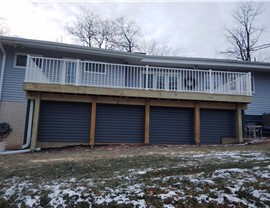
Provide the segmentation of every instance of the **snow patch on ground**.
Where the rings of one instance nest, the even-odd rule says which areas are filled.
[[[65,180],[57,180],[36,184],[27,179],[23,180],[17,177],[12,178],[3,182],[3,194],[0,198],[18,201],[18,207],[22,207],[23,202],[27,207],[36,207],[40,204],[41,198],[41,190],[48,193],[49,206],[53,207],[66,206],[69,200],[76,199],[76,203],[83,202],[89,203],[90,208],[93,204],[97,204],[106,206],[113,202],[120,205],[131,204],[135,207],[147,208],[146,198],[150,196],[154,196],[165,202],[164,207],[171,208],[175,206],[172,204],[168,204],[167,200],[177,201],[181,200],[184,201],[190,197],[194,197],[198,203],[205,203],[214,202],[222,205],[228,202],[233,205],[240,203],[250,208],[255,207],[255,201],[246,196],[246,198],[238,194],[240,192],[247,192],[267,207],[265,203],[270,201],[270,193],[260,187],[269,187],[269,183],[265,182],[270,180],[270,165],[265,164],[263,167],[259,167],[262,161],[269,161],[270,159],[266,154],[255,152],[228,152],[221,152],[197,153],[190,154],[176,153],[173,157],[182,157],[184,162],[175,167],[168,167],[140,169],[130,169],[127,174],[119,175],[121,172],[113,172],[113,177],[95,181],[91,178],[82,179],[72,178]],[[255,167],[249,168],[224,168],[215,170],[195,173],[191,171],[184,174],[174,172],[169,175],[161,176],[157,174],[153,178],[149,178],[148,186],[142,179],[146,173],[156,173],[177,168],[186,167],[190,168],[199,167],[202,161],[215,161],[220,163],[224,161],[258,161]],[[100,184],[106,185],[111,179],[117,179],[121,181],[121,185],[114,187],[109,187],[96,191],[95,188]],[[220,189],[220,186],[214,186],[224,180],[224,189]],[[158,188],[160,192],[157,193],[153,192],[149,193],[149,189]],[[246,186],[251,183],[257,183],[254,187]],[[191,187],[188,186],[184,183],[188,183]],[[204,187],[208,187],[207,192]]]
[[[159,194],[159,197],[163,200],[168,198],[172,198],[172,197],[177,195],[174,191],[170,191],[166,194]]]

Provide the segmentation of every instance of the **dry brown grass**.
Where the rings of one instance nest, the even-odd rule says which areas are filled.
[[[269,171],[266,167],[270,166],[270,142],[264,142],[239,145],[196,146],[180,145],[114,145],[89,147],[91,146],[81,146],[42,150],[38,152],[14,155],[0,156],[0,207],[16,206],[20,203],[26,205],[22,196],[39,197],[39,201],[34,205],[42,207],[47,206],[51,203],[50,189],[45,190],[45,186],[54,187],[58,184],[63,184],[63,190],[77,190],[78,186],[85,187],[87,191],[80,193],[86,200],[83,205],[77,202],[77,197],[63,195],[66,205],[73,207],[86,207],[91,204],[95,207],[101,207],[112,206],[119,207],[115,200],[108,204],[99,204],[95,201],[97,196],[101,197],[105,194],[114,194],[107,189],[114,191],[121,190],[120,194],[128,194],[128,187],[139,184],[144,196],[139,196],[133,193],[128,198],[136,200],[144,200],[147,205],[152,205],[156,207],[163,207],[164,203],[171,204],[177,207],[181,207],[183,202],[192,207],[207,207],[212,204],[205,202],[201,204],[193,197],[180,198],[186,195],[197,196],[207,193],[209,198],[218,197],[214,192],[209,194],[209,190],[217,189],[224,192],[230,192],[224,179],[214,179],[215,185],[204,182],[211,178],[216,170],[239,168],[245,170],[246,178],[255,178],[258,182],[247,182],[244,189],[239,190],[238,196],[243,198],[252,199],[251,203],[257,203],[257,205],[265,205],[249,194],[248,190],[253,188],[270,191],[270,187],[267,182],[268,179],[256,175],[258,171]],[[165,201],[161,200],[160,196],[167,193],[171,190],[178,194],[178,201],[172,197],[168,197]],[[241,174],[232,172],[230,182],[233,187],[237,181],[242,180]],[[9,198],[5,198],[5,190],[15,189],[14,194]],[[213,207],[220,207],[230,205],[230,201],[226,201],[222,204],[212,203]],[[188,177],[197,178],[202,182],[195,184]],[[261,156],[253,161],[252,152]],[[133,205],[129,203],[120,205],[126,207]],[[89,187],[89,180],[94,183]],[[239,207],[246,207],[240,203]],[[262,162],[263,157],[268,158]],[[217,155],[223,155],[220,159]],[[185,192],[181,194],[178,190]],[[164,181],[164,177],[169,179]],[[200,188],[198,192],[194,190]],[[20,186],[24,187],[21,191]]]

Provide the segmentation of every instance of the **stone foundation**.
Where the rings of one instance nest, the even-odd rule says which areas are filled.
[[[0,104],[0,123],[5,122],[9,124],[12,129],[12,130],[7,137],[2,139],[2,141],[7,143],[7,150],[12,149],[21,149],[23,143],[24,137],[25,122],[27,106],[27,103],[15,102],[5,102],[1,101]]]

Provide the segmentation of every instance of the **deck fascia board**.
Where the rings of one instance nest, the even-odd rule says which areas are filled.
[[[116,88],[95,87],[83,86],[66,85],[56,84],[30,83],[23,83],[23,89],[28,92],[45,92],[70,94],[83,95],[89,95],[112,96],[122,97],[145,98],[165,99],[180,100],[201,101],[222,102],[245,103],[250,103],[254,100],[252,96],[240,95],[214,94],[210,93],[188,92],[177,92],[157,90],[130,89]]]

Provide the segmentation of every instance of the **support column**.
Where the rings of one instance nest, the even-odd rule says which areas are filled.
[[[243,136],[242,121],[242,110],[239,104],[237,104],[236,107],[236,128],[237,136],[237,140],[239,143],[243,143]]]
[[[195,104],[194,113],[194,119],[195,133],[194,131],[195,137],[195,141],[198,146],[200,143],[200,108],[199,103],[196,102]]]
[[[146,101],[145,110],[145,144],[149,144],[149,137],[150,121],[150,105],[149,100]]]
[[[36,98],[35,99],[34,113],[33,120],[32,134],[31,145],[31,150],[35,150],[36,148],[38,133],[39,120],[40,108],[40,93],[38,93]]]
[[[96,98],[94,98],[92,102],[91,113],[91,120],[90,135],[90,145],[94,145],[95,141],[95,135],[96,119],[96,104],[97,106]]]

